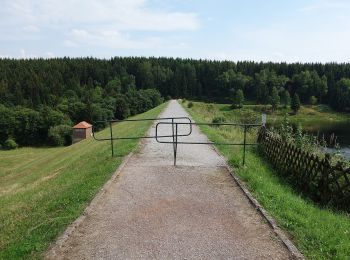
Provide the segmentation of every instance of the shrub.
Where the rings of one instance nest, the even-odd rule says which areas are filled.
[[[54,146],[60,146],[64,145],[66,146],[71,144],[72,142],[72,127],[68,125],[59,125],[51,127],[50,128],[48,134],[49,145],[50,144]]]
[[[217,116],[212,119],[212,123],[217,124],[223,123],[227,121],[226,120],[225,117],[221,116]],[[219,125],[213,125],[213,127],[219,127]]]
[[[298,94],[294,94],[294,95],[291,101],[291,108],[295,114],[297,113],[300,108],[300,100]]]
[[[184,97],[182,100],[182,103],[185,103],[186,101],[186,99]]]
[[[244,99],[244,94],[242,90],[240,89],[239,89],[235,92],[232,102],[233,100],[232,108],[241,108],[243,107]]]
[[[4,143],[3,148],[9,150],[16,149],[18,148],[18,144],[16,143],[14,139],[10,138],[8,138]]]
[[[130,116],[130,109],[127,101],[126,100],[126,96],[124,95],[118,95],[116,99],[115,100],[115,106],[114,117],[117,119],[124,119]]]
[[[316,105],[317,103],[317,98],[315,96],[311,96],[309,100],[309,103],[312,105]]]
[[[221,116],[217,116],[212,119],[212,123],[222,123],[226,122],[226,121],[225,117]]]
[[[192,103],[194,102],[189,102],[188,104],[188,108],[192,108],[194,104]]]
[[[207,110],[207,111],[211,112],[212,111],[216,109],[216,108],[213,104],[209,104],[206,106]]]
[[[256,112],[249,110],[240,110],[242,111],[238,114],[240,115],[239,122],[242,124],[252,124],[259,123],[259,118],[260,120],[259,114],[258,116]]]

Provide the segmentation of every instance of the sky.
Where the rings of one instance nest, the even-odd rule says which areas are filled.
[[[81,57],[90,56],[100,58],[108,58],[116,56],[154,56],[241,61],[239,60],[286,62],[350,62],[350,0],[190,0],[15,0],[0,0],[0,57],[22,58],[51,57]]]

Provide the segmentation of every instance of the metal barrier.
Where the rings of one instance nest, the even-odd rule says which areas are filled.
[[[264,126],[264,123],[260,124],[249,124],[227,123],[198,123],[192,122],[189,117],[165,117],[163,118],[132,119],[120,120],[116,120],[96,121],[93,123],[92,132],[93,138],[98,141],[111,141],[112,158],[114,155],[114,140],[122,140],[147,139],[154,138],[158,143],[173,144],[174,160],[174,166],[176,165],[177,153],[177,148],[178,144],[183,144],[220,145],[233,145],[231,146],[239,145],[243,145],[243,165],[245,165],[246,150],[246,146],[257,145],[257,143],[247,143],[246,138],[248,128],[259,127]],[[223,126],[242,127],[244,130],[244,134],[243,143],[236,143],[214,142],[190,142],[178,141],[178,137],[184,137],[192,135],[192,125]],[[156,124],[155,135],[147,136],[116,137],[114,137],[113,132],[112,123],[132,122],[153,121],[164,121],[166,120],[171,120],[171,122],[159,122]],[[100,138],[96,137],[95,125],[99,123],[108,123],[110,130],[110,138]],[[171,135],[159,135],[159,125],[171,125],[172,132]],[[189,125],[189,129],[188,133],[184,134],[179,134],[179,125]],[[172,138],[173,141],[159,140],[163,138]],[[177,120],[188,120],[188,122],[177,122]]]
[[[177,120],[188,120],[190,125],[189,132],[188,134],[182,134],[177,136],[187,136],[191,135],[192,131],[191,119],[188,117],[164,117],[162,118],[157,118],[135,119],[130,119],[120,120],[116,119],[101,121],[95,121],[93,122],[92,131],[92,135],[95,140],[100,141],[110,141],[111,145],[112,157],[114,156],[114,145],[113,141],[116,140],[130,140],[139,139],[156,138],[156,136],[142,136],[122,137],[114,137],[113,132],[112,123],[133,122],[154,121],[159,121],[170,120],[172,121],[168,123],[173,123]],[[100,138],[96,137],[95,125],[97,124],[101,124],[101,123],[105,124],[108,123],[110,131],[110,137],[108,138]],[[166,135],[164,136],[158,136],[161,137],[172,137],[172,135]]]
[[[174,158],[174,165],[176,165],[177,151],[177,145],[180,144],[184,144],[219,145],[242,145],[243,147],[243,165],[245,165],[246,147],[247,146],[253,145],[257,145],[257,143],[247,143],[246,140],[247,129],[249,128],[256,127],[260,127],[263,125],[261,124],[249,124],[227,123],[199,123],[191,122],[187,123],[179,122],[160,122],[156,124],[156,141],[159,143],[164,143],[173,144]],[[178,125],[190,125],[192,130],[192,125],[197,125],[220,126],[234,126],[243,127],[244,129],[244,136],[243,143],[233,143],[211,142],[188,142],[178,141],[178,137],[181,135],[178,135]],[[172,141],[162,141],[158,139],[163,137],[158,135],[158,127],[161,125],[169,125],[171,124],[172,126]]]

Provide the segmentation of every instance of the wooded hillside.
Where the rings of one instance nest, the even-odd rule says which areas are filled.
[[[23,145],[30,145],[57,142],[55,135],[64,128],[52,129],[58,125],[70,125],[82,120],[90,121],[112,118],[124,118],[130,115],[142,112],[161,103],[161,96],[177,97],[226,102],[230,101],[238,90],[242,91],[245,98],[262,104],[271,103],[279,95],[281,99],[298,94],[302,103],[322,103],[329,104],[338,111],[350,111],[350,64],[299,64],[214,61],[165,58],[139,58],[135,57],[121,58],[117,57],[109,60],[89,58],[78,58],[38,59],[26,60],[0,59],[0,144],[11,137]]]

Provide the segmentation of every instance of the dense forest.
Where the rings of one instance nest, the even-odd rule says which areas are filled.
[[[13,59],[0,59],[0,142],[3,146],[9,138],[21,145],[62,144],[72,125],[82,120],[93,121],[114,118],[120,119],[149,109],[161,103],[163,97],[182,98],[226,102],[231,102],[235,96],[259,103],[276,105],[276,99],[286,102],[292,97],[297,96],[301,103],[325,103],[339,111],[350,111],[350,64],[322,63],[304,64],[270,63],[217,61],[184,59],[162,58],[117,57],[108,60],[91,58],[68,58],[17,60]]]

